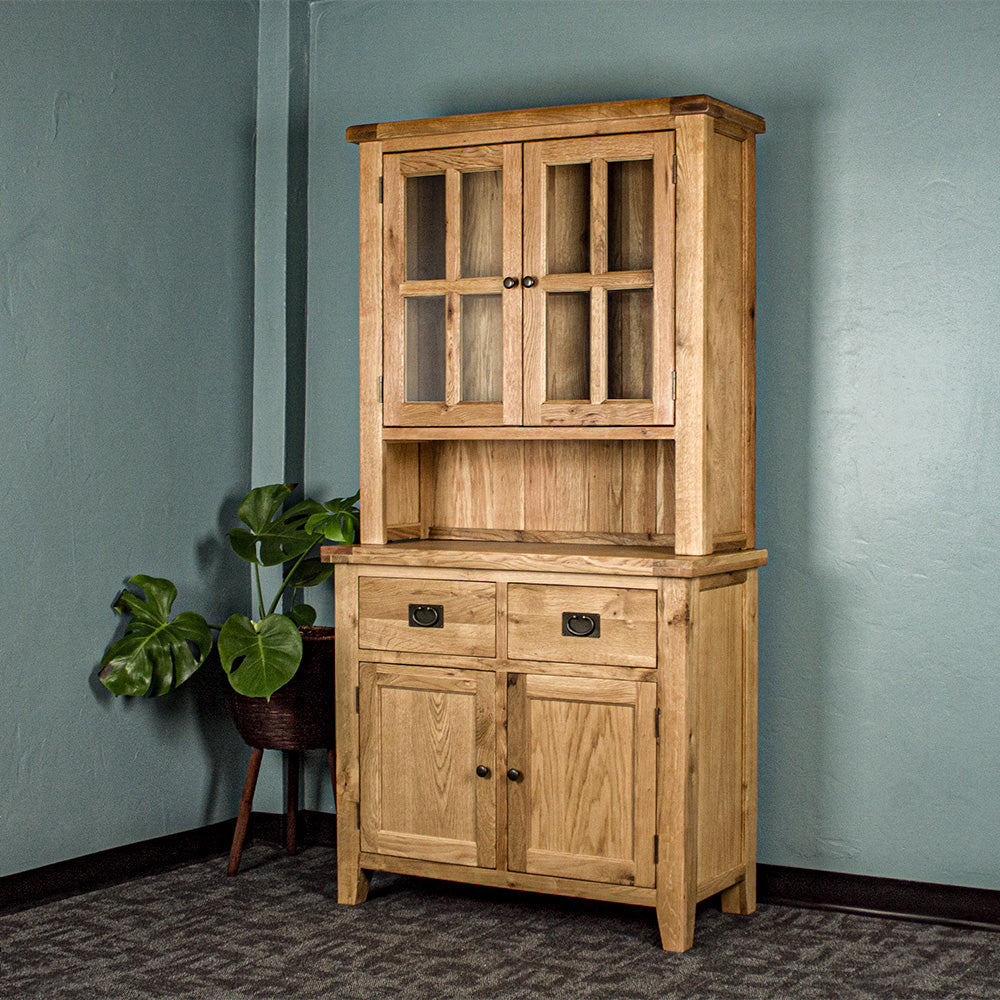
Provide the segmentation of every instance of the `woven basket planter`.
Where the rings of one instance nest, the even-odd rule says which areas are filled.
[[[284,750],[329,749],[334,748],[334,642],[335,630],[331,627],[300,628],[303,642],[303,659],[294,677],[268,699],[240,695],[227,686],[226,697],[228,707],[240,735],[250,747]]]

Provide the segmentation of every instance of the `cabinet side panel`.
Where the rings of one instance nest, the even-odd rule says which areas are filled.
[[[747,458],[744,443],[745,413],[744,274],[745,238],[743,141],[716,132],[712,137],[708,159],[707,242],[707,286],[712,292],[707,296],[706,391],[709,526],[714,537],[744,533],[744,490]]]
[[[365,143],[360,148],[360,192],[359,196],[360,230],[359,253],[360,484],[365,512],[361,526],[361,541],[366,544],[382,544],[386,541],[382,444],[382,397],[380,373],[383,369],[382,342],[382,207],[379,195],[382,157],[380,143]]]
[[[744,664],[743,601],[745,583],[712,589],[702,589],[697,595],[695,622],[698,670],[696,685],[698,732],[698,885],[706,885],[742,865],[744,842],[744,765]]]

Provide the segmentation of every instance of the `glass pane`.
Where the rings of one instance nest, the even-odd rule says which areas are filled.
[[[546,297],[546,395],[548,400],[590,400],[590,293],[568,293],[548,293]]]
[[[502,328],[502,298],[498,295],[471,295],[462,297],[461,308],[462,401],[500,401],[502,397],[502,371],[503,351]]]
[[[445,397],[445,296],[411,297],[406,300],[406,341],[405,376],[407,401],[443,401]]]
[[[651,289],[608,291],[608,397],[612,399],[652,399],[652,318],[653,294]]]
[[[590,163],[549,166],[547,172],[547,273],[588,273],[590,269]]]
[[[439,174],[425,176],[407,177],[405,187],[406,279],[411,280],[436,280],[445,278],[445,175]]]
[[[608,162],[608,270],[613,271],[652,269],[653,264],[653,169],[651,160]]]
[[[496,171],[462,173],[461,276],[466,277],[499,276],[502,272],[502,240],[503,226],[502,203],[502,171]]]

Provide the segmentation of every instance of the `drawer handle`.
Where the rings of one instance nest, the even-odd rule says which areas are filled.
[[[562,635],[573,637],[600,637],[600,614],[564,612],[562,616]]]
[[[408,604],[408,623],[410,627],[427,628],[443,628],[443,605],[417,604]]]

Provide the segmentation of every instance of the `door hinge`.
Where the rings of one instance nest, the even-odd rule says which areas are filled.
[[[658,864],[658,848],[659,840],[658,835],[654,834],[653,843],[654,864]]]
[[[674,369],[671,373],[671,397],[672,401],[676,401],[677,397],[677,373]]]
[[[360,801],[356,805],[356,827],[359,831],[361,828],[361,822]]]
[[[378,376],[378,396],[380,405],[384,403],[384,381],[383,376]]]
[[[355,686],[355,711],[358,715],[360,711],[360,691],[359,686]]]
[[[656,739],[660,739],[660,709],[656,708],[654,711],[654,734]]]
[[[675,151],[672,158],[672,182],[676,187],[677,181],[678,161],[678,157]]]
[[[384,180],[382,176],[380,176],[378,182],[378,200],[379,204],[383,204],[384,192]],[[675,155],[675,165],[676,163],[676,153]]]

